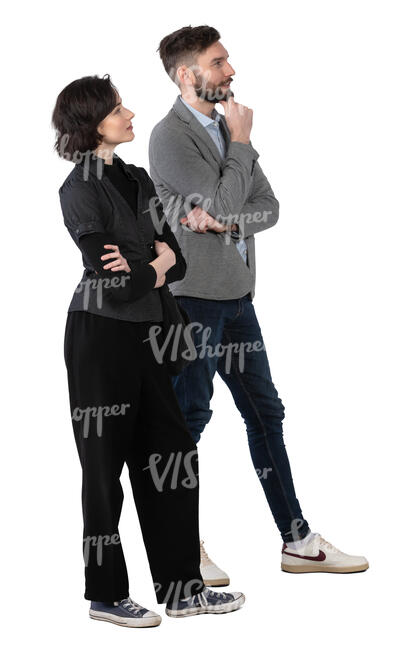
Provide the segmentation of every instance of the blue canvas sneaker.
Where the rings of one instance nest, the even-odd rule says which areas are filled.
[[[141,606],[128,597],[119,602],[107,603],[95,601],[91,601],[91,606],[89,611],[89,615],[92,619],[110,622],[119,625],[127,627],[150,627],[159,625],[161,622],[161,616]]]
[[[240,592],[215,592],[206,587],[203,591],[189,598],[179,600],[175,602],[169,602],[165,610],[167,615],[173,617],[183,617],[209,613],[218,614],[231,612],[240,608],[245,603],[245,596]]]

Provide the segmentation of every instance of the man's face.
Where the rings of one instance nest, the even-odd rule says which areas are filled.
[[[228,96],[233,95],[230,86],[232,80],[231,76],[236,73],[227,60],[229,56],[223,45],[219,41],[212,45],[203,53],[197,56],[196,61],[196,66],[191,67],[196,79],[194,86],[197,96],[214,104],[222,100],[227,100]]]

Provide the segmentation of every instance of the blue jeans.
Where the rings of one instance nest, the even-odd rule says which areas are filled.
[[[245,423],[251,457],[275,521],[284,542],[305,537],[310,530],[308,523],[304,518],[295,492],[290,466],[283,438],[282,422],[284,417],[284,407],[273,383],[264,343],[252,301],[247,294],[244,298],[218,301],[176,295],[177,302],[187,311],[191,322],[196,324],[192,332],[198,357],[188,365],[182,373],[172,378],[177,398],[193,439],[197,445],[201,434],[211,417],[210,401],[213,394],[213,378],[216,370],[230,390],[236,405]]]

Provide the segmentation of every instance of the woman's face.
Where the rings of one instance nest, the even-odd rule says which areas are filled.
[[[98,126],[98,132],[103,136],[102,145],[106,144],[114,146],[124,142],[132,141],[135,137],[132,126],[131,120],[134,116],[134,113],[123,106],[120,96],[117,94],[116,100],[117,104],[113,110],[106,116]]]

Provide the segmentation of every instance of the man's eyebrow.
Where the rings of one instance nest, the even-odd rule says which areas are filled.
[[[215,63],[213,62],[221,61],[225,59],[225,57],[217,57],[213,59],[212,59],[210,63]]]

